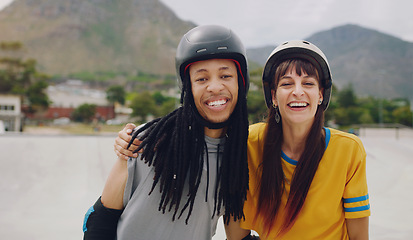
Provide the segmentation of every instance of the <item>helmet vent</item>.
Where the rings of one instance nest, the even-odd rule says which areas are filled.
[[[201,49],[200,49],[195,52],[199,53],[204,52],[208,50],[205,48]]]
[[[304,44],[306,44],[310,45],[310,43],[306,41],[303,41]]]
[[[225,46],[221,46],[223,47],[219,47],[216,49],[221,50],[227,50],[229,48]]]

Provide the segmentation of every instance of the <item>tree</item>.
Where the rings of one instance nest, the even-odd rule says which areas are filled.
[[[146,122],[146,119],[148,115],[156,115],[156,106],[155,102],[153,98],[149,92],[142,92],[144,93],[137,94],[132,100],[130,106],[131,107],[133,111],[131,115],[133,116],[137,116],[141,118],[142,122]]]
[[[26,92],[27,97],[30,103],[30,110],[33,112],[37,112],[45,109],[49,106],[50,102],[48,96],[44,92],[48,86],[48,83],[44,80],[40,80],[29,86]]]
[[[49,106],[50,102],[45,91],[48,85],[49,76],[42,73],[37,72],[36,67],[36,60],[32,59],[22,60],[19,56],[23,48],[22,42],[2,42],[0,45],[0,51],[3,56],[0,57],[0,93],[8,93],[21,95],[29,101],[29,111],[33,112],[47,108]]]
[[[172,97],[165,96],[159,91],[155,91],[152,95],[153,100],[155,103],[155,110],[152,114],[157,117],[160,117],[165,115],[172,111],[176,108],[177,99],[176,99]]]
[[[247,97],[247,105],[248,119],[250,124],[261,122],[263,121],[267,114],[268,109],[267,108],[263,93],[262,84],[262,70],[264,69],[260,68],[250,72],[250,86],[249,91]]]
[[[412,111],[411,111],[409,106],[404,106],[396,109],[392,112],[392,116],[394,117],[394,121],[397,123],[403,124],[409,126],[413,125],[412,124]]]
[[[337,102],[339,107],[343,107],[345,108],[350,107],[357,106],[357,98],[354,92],[352,85],[349,85],[338,93],[338,97]]]
[[[125,97],[126,93],[123,87],[119,85],[114,85],[110,87],[109,87],[106,92],[106,96],[107,100],[111,103],[113,103],[117,102],[123,105],[125,104]]]
[[[267,107],[263,96],[262,91],[256,91],[252,90],[248,92],[247,104],[248,118],[251,124],[263,121],[265,116],[266,116],[267,111]]]
[[[152,97],[154,100],[156,104],[160,106],[161,105],[166,101],[169,99],[163,95],[160,91],[155,91],[152,95]]]
[[[96,112],[96,105],[94,104],[90,104],[86,103],[79,106],[73,111],[72,116],[73,119],[78,122],[91,122]]]
[[[168,98],[167,100],[162,102],[162,105],[158,107],[157,115],[158,117],[167,115],[167,114],[171,112],[176,108],[176,104],[178,100],[177,100],[173,98]]]

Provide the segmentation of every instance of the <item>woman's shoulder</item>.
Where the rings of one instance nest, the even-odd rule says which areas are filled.
[[[342,143],[345,142],[351,144],[355,144],[361,146],[363,146],[361,139],[356,135],[352,133],[345,132],[337,129],[331,128],[325,128],[329,130],[330,134],[330,141],[338,141]]]
[[[258,139],[262,139],[264,135],[267,124],[268,123],[259,122],[261,123],[256,123],[249,126],[249,141],[257,141]]]

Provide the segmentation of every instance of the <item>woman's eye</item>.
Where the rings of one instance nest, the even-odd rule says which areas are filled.
[[[309,82],[305,82],[304,85],[307,86],[315,86],[316,84],[316,83],[311,81]]]
[[[223,75],[222,78],[225,79],[233,77],[230,75]]]

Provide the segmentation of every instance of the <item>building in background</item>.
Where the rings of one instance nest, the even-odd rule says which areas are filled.
[[[93,88],[79,80],[67,80],[67,81],[48,87],[46,91],[51,103],[49,107],[46,111],[34,114],[26,114],[26,118],[29,120],[39,121],[71,118],[74,110],[81,105],[86,103],[96,105],[96,110],[95,119],[98,121],[103,122],[116,117],[114,106],[107,101],[106,96],[106,91],[94,88]]]
[[[17,95],[9,94],[0,94],[0,121],[4,122],[2,123],[3,126],[5,131],[14,131],[18,132],[23,130],[23,120],[22,122],[23,115],[21,111],[21,96]]]

